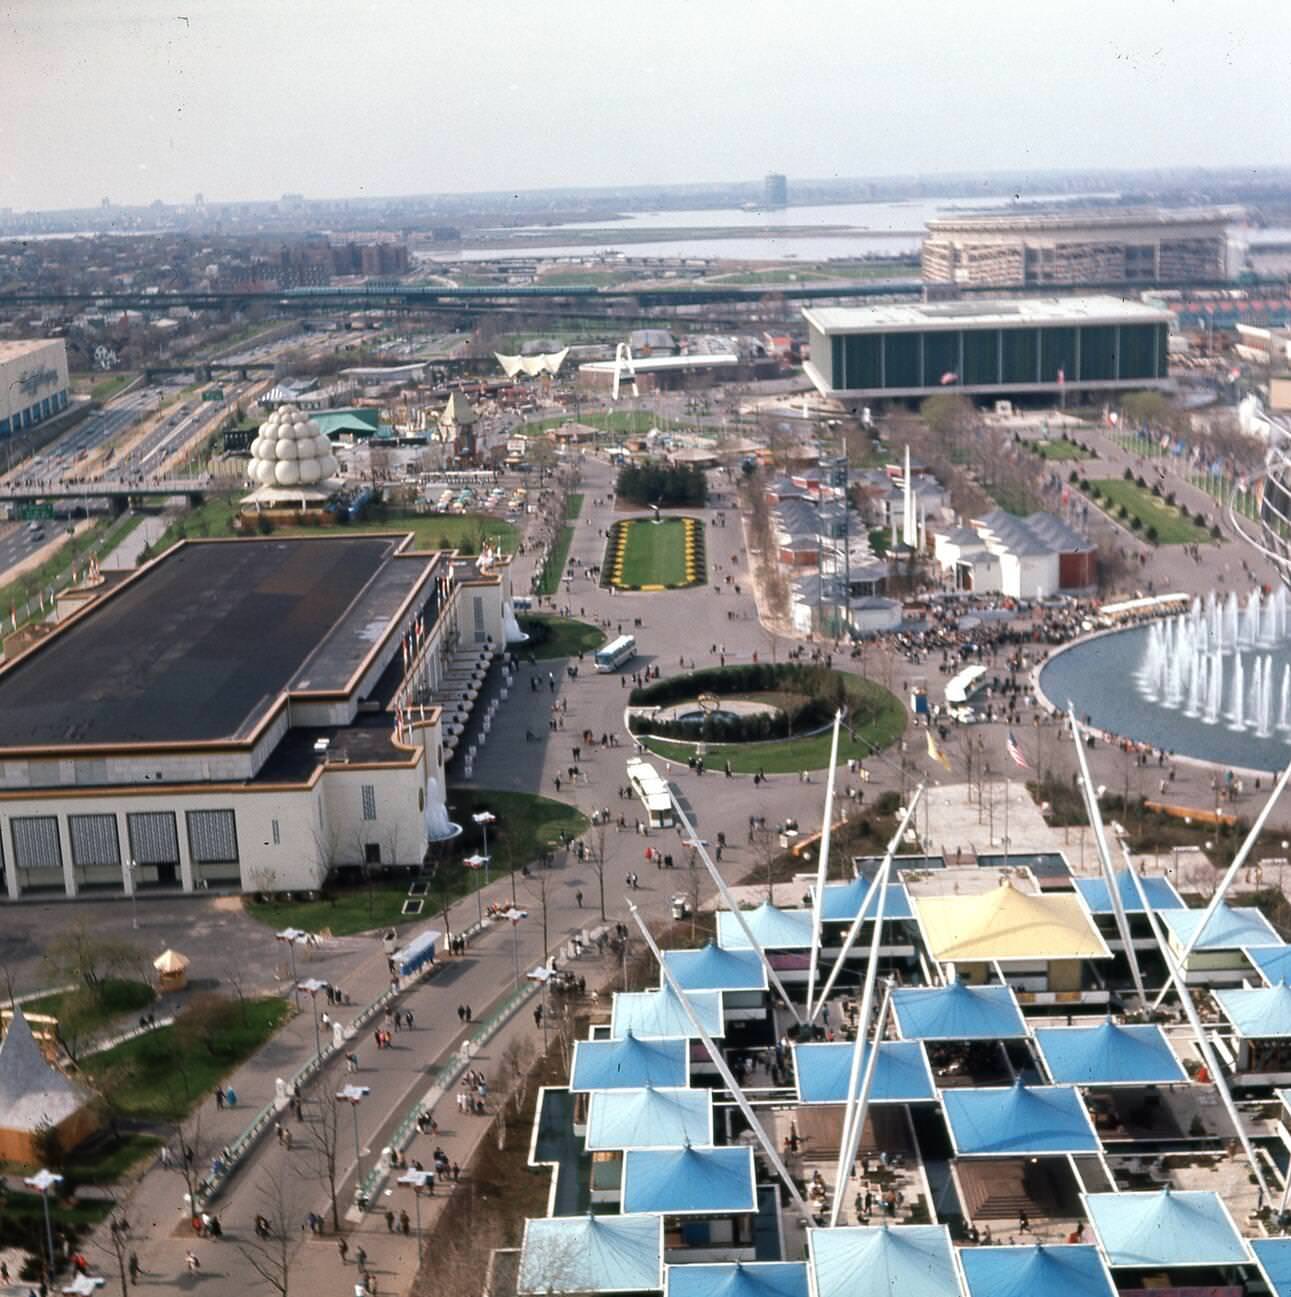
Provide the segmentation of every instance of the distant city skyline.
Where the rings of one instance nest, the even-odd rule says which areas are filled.
[[[565,0],[543,11],[510,0],[429,7],[411,0],[317,0],[305,10],[281,0],[117,0],[109,7],[92,0],[10,0],[0,24],[5,40],[4,150],[0,154],[0,206],[23,210],[96,206],[104,195],[121,204],[258,201],[294,192],[313,198],[710,182],[760,184],[769,171],[799,177],[1249,165],[1256,180],[1262,167],[1291,166],[1291,141],[1283,131],[1255,129],[1259,103],[1277,103],[1286,87],[1291,41],[1291,5],[1255,0],[1227,13],[1201,2],[1062,0],[1046,5],[1004,0],[966,10],[951,0],[912,0],[898,8],[822,0],[792,12],[763,0],[715,0],[607,10],[593,0]]]

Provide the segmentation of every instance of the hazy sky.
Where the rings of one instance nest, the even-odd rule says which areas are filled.
[[[33,208],[136,202],[270,198],[297,191],[311,197],[759,178],[767,169],[807,177],[1025,168],[1291,164],[1285,105],[1291,84],[1291,4],[1277,0],[804,0],[796,4],[744,0],[216,0],[5,0],[0,6],[0,207]]]

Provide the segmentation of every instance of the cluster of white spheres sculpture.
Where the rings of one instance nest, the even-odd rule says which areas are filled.
[[[300,411],[289,407],[278,407],[262,425],[250,448],[251,459],[246,473],[250,481],[263,486],[278,487],[312,486],[333,478],[339,469],[328,439],[320,431],[318,425]]]

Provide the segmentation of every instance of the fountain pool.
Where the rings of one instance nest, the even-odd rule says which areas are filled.
[[[1065,709],[1068,701],[1097,728],[1212,763],[1261,771],[1280,771],[1291,759],[1291,631],[1286,590],[1280,588],[1268,597],[1254,591],[1242,606],[1235,595],[1194,600],[1191,610],[1171,618],[1081,641],[1055,654],[1039,673],[1040,689],[1053,705]]]

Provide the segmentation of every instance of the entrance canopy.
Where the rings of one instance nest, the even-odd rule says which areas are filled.
[[[1121,1025],[1108,1021],[1094,1027],[1069,1027],[1036,1028],[1034,1036],[1051,1078],[1058,1084],[1093,1086],[1114,1086],[1183,1083],[1189,1078],[1158,1025]]]
[[[768,987],[768,978],[762,962],[753,950],[727,950],[711,943],[698,950],[669,950],[663,952],[663,962],[684,991],[765,991]]]
[[[1027,1028],[1012,988],[1007,986],[971,987],[959,981],[945,987],[931,988],[899,988],[892,992],[892,1005],[901,1037],[908,1040],[963,1041],[978,1039],[1009,1039],[1026,1037]]]
[[[1111,1278],[1096,1248],[1089,1245],[974,1246],[959,1251],[969,1297],[1081,1297],[1114,1297],[1115,1291]]]
[[[740,912],[742,917],[760,946],[765,950],[783,950],[810,949],[812,942],[812,917],[810,911],[798,909],[780,909],[767,902],[754,909]],[[727,949],[752,949],[737,918],[729,911],[721,910],[717,912],[718,930],[718,944]]]
[[[670,988],[657,991],[617,993],[614,997],[611,1019],[611,1035],[617,1038],[631,1031],[638,1036],[646,1038],[684,1037],[697,1039],[699,1035],[681,1002]],[[724,1035],[722,993],[714,991],[687,992],[687,1001],[710,1035],[716,1037]]]
[[[687,1089],[666,1090],[647,1088],[640,1090],[620,1090],[592,1093],[589,1102],[586,1143],[591,1150],[617,1150],[638,1147],[679,1147],[689,1142],[706,1145],[713,1141],[712,1091],[707,1089]]]
[[[1148,901],[1154,911],[1187,908],[1169,878],[1152,875],[1139,877]],[[1115,912],[1109,887],[1103,877],[1075,878],[1075,885],[1091,912],[1097,915],[1109,915]],[[1115,875],[1123,911],[1128,914],[1144,912],[1134,880],[1126,869]]]
[[[901,1103],[935,1100],[936,1091],[923,1045],[918,1041],[881,1042],[870,1097],[872,1103]],[[796,1044],[793,1048],[798,1096],[801,1103],[838,1104],[847,1102],[854,1050],[852,1042]],[[860,1076],[864,1075],[872,1045],[868,1041],[863,1047]]]
[[[1241,1265],[1250,1260],[1244,1243],[1219,1195],[1210,1191],[1177,1191],[1167,1188],[1157,1192],[1127,1192],[1083,1195],[1087,1209],[1107,1261],[1112,1267]]]
[[[665,1297],[809,1297],[807,1266],[800,1262],[727,1263],[671,1265],[666,1268]]]
[[[1212,993],[1221,1011],[1240,1036],[1249,1039],[1270,1039],[1291,1037],[1291,986],[1281,981],[1271,987],[1214,989]]]
[[[523,1294],[631,1292],[657,1291],[663,1287],[663,1217],[656,1215],[592,1215],[527,1219],[517,1279],[517,1292]]]
[[[1008,1088],[945,1090],[940,1095],[956,1154],[960,1156],[1009,1156],[1099,1153],[1101,1146],[1076,1088],[1067,1086],[1026,1087],[1019,1082]]]
[[[662,1087],[685,1087],[688,1083],[688,1041],[682,1038],[640,1039],[630,1028],[621,1039],[575,1042],[570,1090],[582,1091],[639,1088],[647,1086]]]
[[[670,1215],[713,1215],[755,1211],[757,1206],[753,1149],[746,1146],[629,1150],[625,1156],[623,1179],[623,1207],[626,1212],[656,1211]]]
[[[948,1231],[944,1225],[809,1228],[808,1232],[809,1266],[813,1273],[815,1297],[961,1297]]]

